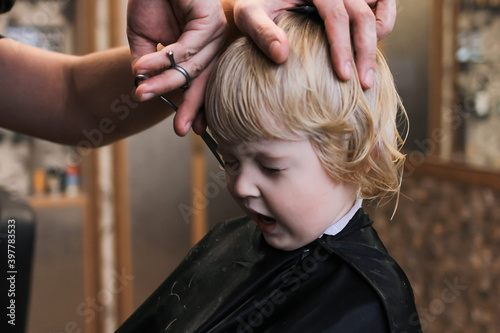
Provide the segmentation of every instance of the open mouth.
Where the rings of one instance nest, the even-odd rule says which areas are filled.
[[[275,229],[277,225],[276,220],[276,219],[261,214],[257,214],[256,219],[257,224],[261,231],[265,233],[272,233]]]
[[[276,222],[276,219],[260,214],[257,215],[259,216],[257,216],[259,220],[266,224],[272,224]]]

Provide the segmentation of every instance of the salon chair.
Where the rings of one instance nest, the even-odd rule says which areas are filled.
[[[29,304],[31,277],[33,257],[35,233],[35,224],[34,213],[26,201],[14,197],[10,194],[0,189],[0,300],[1,315],[0,322],[0,332],[18,333],[26,332]],[[15,239],[14,248],[10,247],[14,262],[9,262],[8,253],[9,235],[15,235]],[[8,323],[13,318],[12,313],[12,300],[15,300],[15,326]],[[15,230],[15,234],[11,231],[9,234],[9,230]],[[14,238],[10,237],[12,244]],[[13,224],[16,227],[8,227]],[[13,263],[15,266],[8,266]],[[7,280],[10,276],[11,280]],[[15,290],[11,290],[13,286]]]

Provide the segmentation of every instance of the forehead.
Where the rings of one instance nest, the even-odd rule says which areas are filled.
[[[309,140],[304,137],[298,137],[294,140],[274,139],[270,139],[254,141],[233,142],[223,141],[219,142],[219,146],[218,149],[221,154],[231,154],[239,156],[248,156],[261,155],[276,158],[283,158],[291,155],[300,154],[303,150],[311,147]]]

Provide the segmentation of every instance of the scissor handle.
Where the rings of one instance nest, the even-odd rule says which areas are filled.
[[[134,84],[136,88],[137,88],[142,81],[149,79],[149,76],[141,74],[140,74],[136,76],[135,76],[134,80]]]

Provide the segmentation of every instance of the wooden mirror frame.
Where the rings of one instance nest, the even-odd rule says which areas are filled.
[[[452,37],[452,45],[447,45],[445,35],[451,33],[456,36],[456,18],[458,14],[458,2],[453,0],[433,0],[432,18],[429,71],[429,106],[427,139],[431,148],[425,158],[411,160],[411,152],[407,164],[407,169],[418,174],[474,185],[500,189],[500,170],[495,170],[474,166],[461,162],[448,161],[442,158],[442,153],[444,138],[452,141],[447,144],[456,149],[457,132],[443,127],[443,103],[445,98],[456,100],[457,96],[456,91],[443,91],[447,89],[453,89],[453,83],[457,74],[457,62],[453,60],[453,68],[445,68],[443,60],[447,57],[453,56],[456,45],[456,39]],[[452,117],[461,117],[454,109]],[[446,77],[445,73],[453,73]]]

